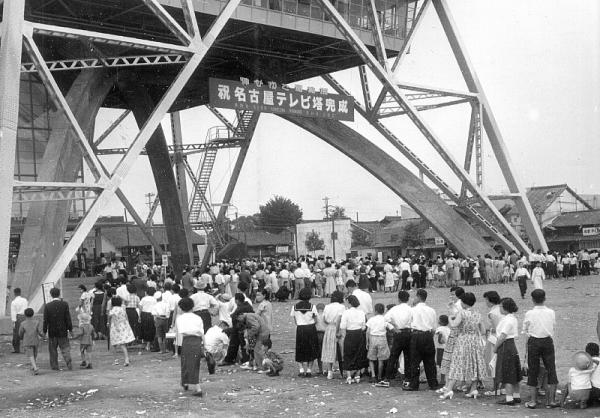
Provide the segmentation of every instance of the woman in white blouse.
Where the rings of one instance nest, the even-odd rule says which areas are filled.
[[[500,321],[496,329],[497,341],[493,351],[497,354],[496,365],[496,380],[498,384],[503,384],[506,392],[506,399],[496,402],[502,405],[515,405],[515,403],[520,403],[519,384],[522,378],[520,358],[514,341],[518,336],[518,322],[514,314],[519,309],[512,298],[505,298],[501,300],[501,311],[504,316]]]
[[[176,327],[178,335],[178,339],[182,341],[181,350],[181,384],[185,390],[189,390],[189,385],[196,385],[196,390],[193,394],[193,396],[203,397],[203,393],[199,384],[199,377],[200,361],[203,355],[203,348],[204,326],[201,318],[193,313],[194,302],[188,297],[184,297],[177,303],[183,313],[177,316],[176,321]]]
[[[351,307],[344,311],[341,317],[340,324],[340,328],[343,351],[343,364],[347,374],[346,382],[349,384],[360,382],[360,376],[357,372],[368,365],[365,334],[366,324],[366,314],[361,310],[357,309],[360,303],[356,296],[350,295],[347,300]]]
[[[311,369],[315,359],[317,359],[319,354],[318,339],[315,321],[317,314],[316,307],[309,302],[312,296],[312,292],[310,288],[305,288],[300,289],[299,296],[300,301],[292,307],[290,316],[293,317],[296,325],[296,334],[295,361],[299,363],[299,377],[312,377],[312,373]]]

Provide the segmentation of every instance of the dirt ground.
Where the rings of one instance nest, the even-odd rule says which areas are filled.
[[[528,410],[523,405],[516,407],[500,407],[495,404],[497,398],[489,397],[471,400],[458,393],[453,400],[441,401],[423,385],[420,392],[402,392],[399,387],[377,388],[366,382],[356,385],[346,386],[338,374],[334,380],[328,381],[324,377],[298,378],[294,357],[294,326],[289,314],[291,303],[274,303],[273,348],[287,360],[281,377],[272,378],[235,367],[218,368],[216,375],[209,376],[204,362],[201,369],[202,387],[206,394],[202,399],[190,396],[179,387],[179,362],[169,355],[132,351],[130,367],[114,366],[115,352],[107,352],[106,341],[98,341],[94,348],[94,370],[54,371],[49,370],[47,347],[42,345],[39,359],[40,375],[31,376],[25,355],[11,354],[10,338],[4,337],[0,342],[0,416],[35,417],[93,416],[97,417],[180,416],[256,417],[269,416],[392,416],[395,409],[398,416],[443,417],[490,417],[494,416],[555,417],[566,415],[587,416],[600,416],[600,408],[592,408],[585,411],[571,410]],[[558,330],[555,339],[559,380],[564,383],[573,352],[584,348],[587,342],[596,341],[596,320],[600,305],[600,276],[590,276],[572,281],[545,281],[549,304],[557,313]],[[520,325],[524,314],[531,306],[531,301],[520,299],[516,282],[505,285],[490,285],[468,288],[479,298],[476,306],[483,314],[487,311],[481,294],[495,288],[501,295],[515,298],[520,309],[517,315]],[[429,303],[441,315],[448,299],[449,289],[429,289]],[[375,302],[392,303],[396,297],[379,293],[374,296]],[[74,342],[71,349],[74,360],[79,360],[79,346]],[[523,338],[518,343],[519,353],[523,356]],[[328,301],[315,299],[314,303]]]

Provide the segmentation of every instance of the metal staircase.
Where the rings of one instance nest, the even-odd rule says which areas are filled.
[[[211,146],[213,144],[226,141],[244,140],[249,128],[253,115],[253,111],[237,111],[237,119],[233,130],[228,126],[219,126],[209,129],[205,142],[205,151],[195,175],[186,159],[185,162],[186,170],[194,185],[190,200],[189,217],[189,222],[193,229],[200,229],[204,231],[207,237],[214,238],[212,244],[217,252],[225,246],[226,240],[225,236],[218,224],[217,218],[209,201],[206,195],[208,188],[217,153],[219,148]]]

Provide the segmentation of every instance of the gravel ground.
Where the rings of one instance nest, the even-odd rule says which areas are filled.
[[[366,382],[348,387],[339,376],[331,382],[322,377],[296,378],[297,370],[294,363],[294,326],[289,314],[291,303],[274,303],[274,330],[272,337],[275,350],[283,355],[287,363],[281,377],[272,378],[233,367],[218,368],[216,375],[209,376],[203,363],[201,372],[202,386],[206,394],[203,399],[191,397],[179,387],[179,362],[168,355],[133,351],[131,355],[131,367],[114,366],[115,353],[107,351],[105,341],[98,341],[94,348],[94,370],[49,371],[47,348],[42,345],[39,359],[40,375],[31,376],[25,355],[11,354],[10,338],[4,337],[0,342],[0,416],[31,417],[95,416],[99,417],[170,416],[262,417],[267,416],[386,416],[396,409],[398,416],[441,417],[544,416],[556,417],[565,415],[600,416],[600,408],[591,408],[585,411],[567,410],[529,410],[522,406],[510,408],[495,405],[496,398],[467,399],[458,393],[453,400],[441,401],[423,385],[421,392],[402,392],[397,386],[387,389],[377,388]],[[595,328],[600,298],[600,276],[590,276],[572,281],[545,281],[549,306],[556,310],[558,327],[555,339],[559,380],[564,383],[570,363],[571,355],[591,341],[597,341]],[[483,313],[487,312],[482,296],[485,291],[495,289],[503,296],[515,297],[520,309],[517,315],[520,325],[525,312],[532,306],[530,301],[520,299],[516,282],[505,285],[488,285],[469,288],[479,298],[476,307]],[[448,299],[449,289],[429,289],[429,303],[441,315]],[[374,302],[393,303],[395,296],[379,293],[374,296]],[[72,355],[75,360],[79,360],[78,343],[72,343]],[[519,351],[523,357],[523,338],[518,341]]]

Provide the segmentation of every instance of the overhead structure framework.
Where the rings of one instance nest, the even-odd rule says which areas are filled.
[[[502,136],[445,0],[361,0],[359,10],[343,7],[347,3],[316,0],[308,5],[300,1],[232,0],[128,0],[93,3],[77,1],[71,3],[31,0],[2,2],[0,56],[0,210],[9,213],[14,202],[56,201],[85,198],[86,212],[29,297],[34,309],[42,306],[42,283],[57,283],[112,198],[116,195],[155,247],[161,251],[148,226],[160,203],[157,198],[146,221],[137,213],[121,189],[130,171],[167,114],[204,104],[224,127],[202,143],[183,141],[181,126],[173,119],[175,142],[163,150],[169,156],[177,182],[179,202],[188,226],[205,230],[215,250],[227,245],[220,231],[259,118],[259,112],[237,112],[233,121],[208,103],[208,77],[264,79],[288,84],[319,75],[336,92],[348,95],[351,89],[331,75],[342,68],[356,72],[363,97],[354,99],[355,111],[408,160],[412,170],[422,173],[443,195],[418,202],[408,202],[424,215],[453,246],[466,250],[457,235],[461,220],[444,209],[448,225],[434,218],[435,209],[448,200],[505,249],[530,253],[530,247],[548,250],[542,233],[511,162]],[[19,109],[19,81],[24,73],[32,74],[42,81],[55,107],[68,121],[91,179],[79,182],[13,180]],[[427,12],[438,17],[468,89],[463,91],[399,81],[402,75],[402,65]],[[124,109],[104,133],[94,137],[86,134],[64,94],[79,73],[101,69],[118,76],[102,106]],[[527,231],[528,244],[506,221],[485,193],[481,147],[485,135]],[[423,117],[422,112],[466,104],[471,108],[464,161],[458,161]],[[104,148],[103,143],[132,113],[121,91],[134,72],[155,106],[127,148]],[[400,134],[387,127],[388,120],[407,116],[435,151],[443,159],[461,185],[458,191],[403,142]],[[238,154],[218,212],[214,213],[206,193],[218,149],[239,148]],[[10,218],[0,218],[0,301],[5,299]],[[297,125],[312,132],[339,149],[343,146],[335,132],[316,121],[286,118]],[[398,194],[414,192],[414,179],[405,183],[391,179],[385,182]],[[116,167],[109,171],[101,159],[102,155],[122,155]],[[186,159],[192,153],[202,153],[201,165],[195,171]],[[338,130],[356,134],[356,145],[365,139],[346,125]],[[384,181],[385,173],[368,166],[368,170]],[[485,248],[483,239],[467,248]],[[381,152],[373,148],[372,157]]]

